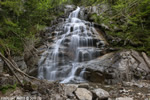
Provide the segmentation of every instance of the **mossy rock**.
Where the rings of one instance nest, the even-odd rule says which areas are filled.
[[[36,91],[38,88],[39,87],[35,84],[31,82],[28,82],[24,84],[24,89],[28,91]]]

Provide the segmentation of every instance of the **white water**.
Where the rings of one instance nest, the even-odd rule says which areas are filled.
[[[77,74],[77,70],[79,69],[78,63],[81,62],[88,61],[98,56],[99,56],[100,49],[96,47],[95,48],[96,44],[99,40],[97,40],[97,34],[94,34],[93,31],[95,31],[95,30],[90,22],[85,21],[78,18],[80,12],[80,8],[78,6],[76,10],[75,10],[70,14],[68,19],[66,19],[64,26],[63,34],[59,36],[59,32],[58,32],[52,45],[52,49],[48,49],[48,50],[44,52],[39,63],[39,69],[38,78],[42,79],[46,79],[52,81],[60,80],[63,83],[67,83],[72,81],[81,82],[85,81],[83,77],[86,69],[85,68],[79,72],[78,76]]]

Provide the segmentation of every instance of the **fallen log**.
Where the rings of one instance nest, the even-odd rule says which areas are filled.
[[[8,68],[11,72],[16,78],[21,85],[23,86],[23,84],[17,75],[11,67],[9,63],[4,59],[3,59],[4,57],[0,52],[0,55],[4,61],[6,64]]]
[[[4,61],[7,65],[11,72],[13,73],[18,81],[18,80],[21,85],[23,85],[20,79],[18,78],[18,76],[15,74],[14,70],[15,70],[21,74],[29,78],[29,79],[40,80],[36,78],[28,75],[29,75],[20,70],[19,68],[15,62],[12,63],[9,59],[6,58],[4,55],[0,53],[0,56]],[[13,70],[13,69],[15,69]],[[13,60],[12,61],[13,61]],[[15,63],[15,64],[14,63]]]

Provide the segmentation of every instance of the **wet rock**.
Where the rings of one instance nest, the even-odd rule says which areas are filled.
[[[92,47],[81,47],[79,48],[78,48],[77,52],[79,53],[77,53],[79,62],[86,61],[93,59],[100,56],[101,55],[103,54],[101,52],[103,51],[98,48]]]
[[[53,43],[53,37],[49,37],[48,36],[47,41],[51,43],[52,41]]]
[[[71,44],[66,42],[62,44],[65,45],[63,46],[69,47],[70,45]]]
[[[42,55],[41,53],[42,53],[47,50],[48,45],[47,44],[45,45],[39,46],[37,49],[39,54]]]
[[[70,37],[66,37],[63,42],[70,42],[71,41]]]
[[[100,100],[104,99],[108,99],[110,95],[109,94],[108,92],[100,88],[93,90],[92,91],[92,92],[94,95],[95,100],[97,98],[99,99],[97,100],[101,99]]]
[[[105,41],[100,41],[96,43],[98,48],[99,47],[106,45],[104,43],[104,42]]]
[[[100,83],[104,82],[105,78],[101,72],[99,71],[95,71],[87,68],[85,72],[84,73],[84,78],[89,81],[92,82],[100,82]]]
[[[34,68],[33,68],[30,70],[28,72],[29,75],[37,77],[38,73],[38,66]]]
[[[80,61],[86,61],[90,59],[88,59],[90,55],[89,55],[88,51],[83,50],[79,50],[81,51],[77,51],[79,52],[78,56],[78,58],[79,56],[78,61],[82,62]]]
[[[79,14],[79,18],[83,20],[87,20],[88,18],[88,13],[87,9],[83,7],[82,9],[81,7],[81,10]]]
[[[133,100],[133,98],[127,97],[118,97],[120,98],[116,98],[116,100]]]
[[[84,88],[77,88],[77,91],[76,89],[75,94],[79,100],[92,100],[92,93],[86,89]]]
[[[73,5],[66,5],[64,11],[64,13],[68,16],[70,12],[74,10],[76,7]]]

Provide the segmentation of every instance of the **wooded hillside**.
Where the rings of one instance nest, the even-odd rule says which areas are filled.
[[[46,26],[49,26],[51,21],[58,16],[62,15],[64,13],[59,10],[56,9],[61,5],[65,3],[68,4],[74,4],[80,6],[91,6],[97,5],[106,4],[110,5],[112,13],[112,14],[106,12],[105,14],[99,15],[95,14],[91,15],[96,23],[100,24],[103,23],[109,26],[109,27],[111,31],[105,31],[113,36],[119,37],[125,40],[129,40],[135,44],[137,45],[135,46],[127,45],[123,48],[133,48],[140,51],[144,51],[150,54],[150,31],[149,27],[150,23],[150,0],[123,0],[125,1],[119,0],[66,0],[33,0],[1,0],[0,3],[0,46],[1,46],[0,50],[3,54],[7,47],[8,48],[15,54],[20,54],[22,53],[24,49],[25,41],[32,40],[37,42],[37,38],[35,38],[35,34],[36,34]],[[115,32],[114,28],[118,28],[117,32],[116,30]],[[116,46],[118,46],[115,44],[111,44]]]

